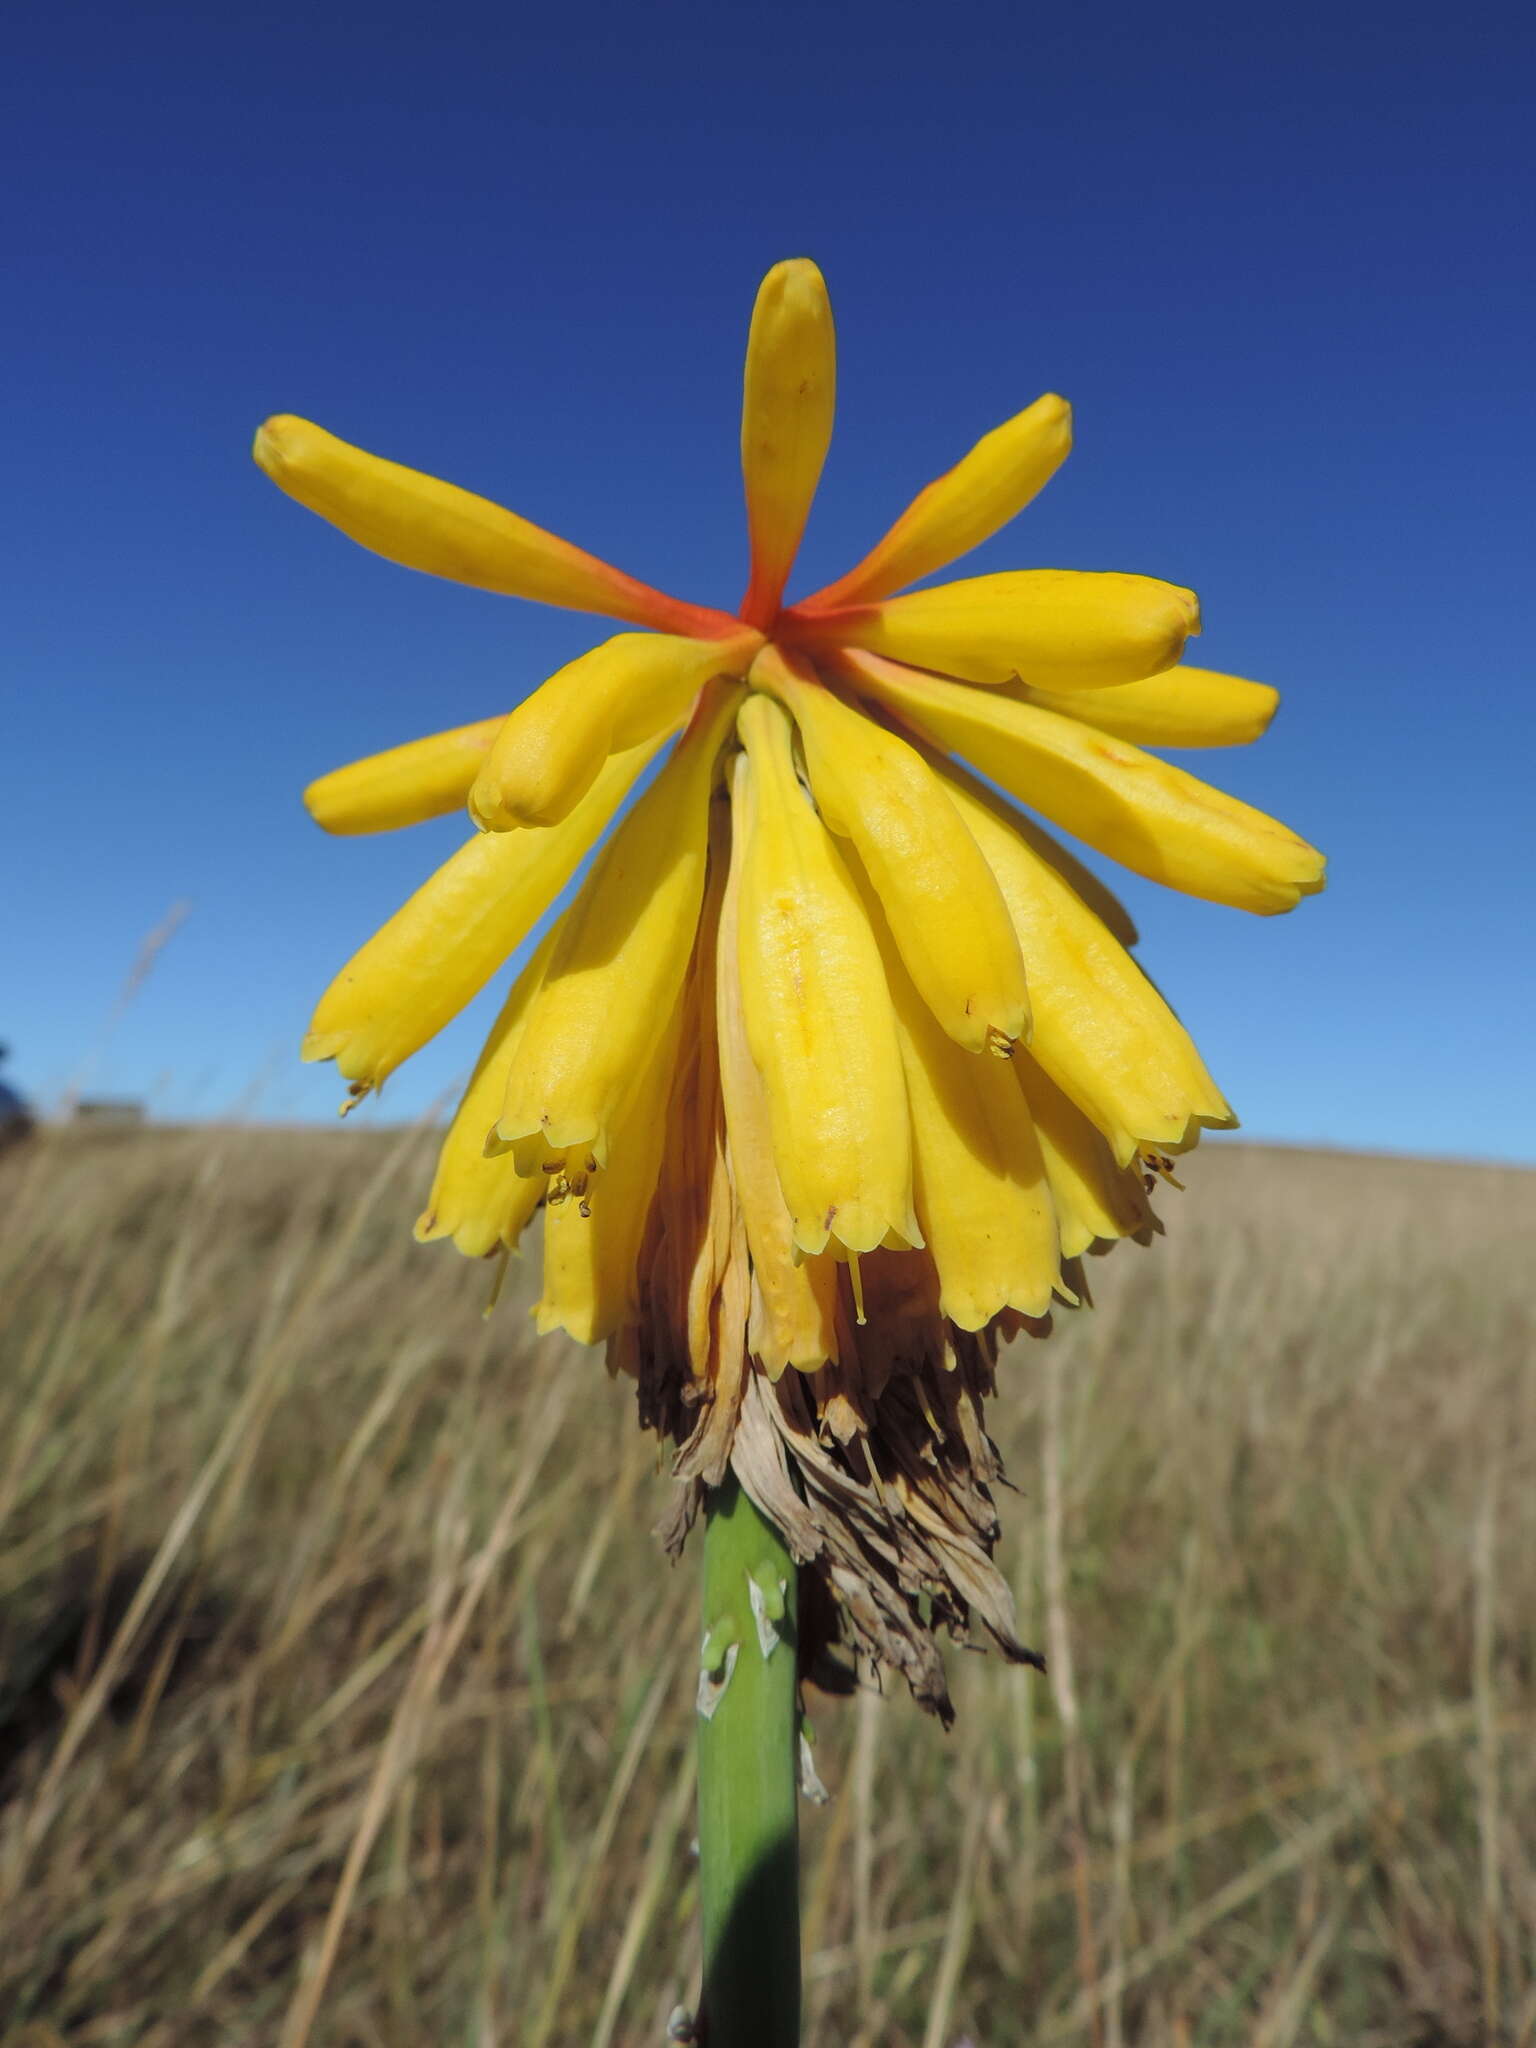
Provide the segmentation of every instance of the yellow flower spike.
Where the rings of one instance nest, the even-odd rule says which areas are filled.
[[[466,1256],[483,1257],[499,1247],[514,1249],[544,1193],[541,1181],[519,1176],[510,1157],[486,1155],[484,1140],[499,1110],[510,1069],[518,1050],[532,997],[541,983],[555,942],[557,927],[546,936],[516,980],[491,1031],[441,1147],[428,1204],[414,1229],[419,1242],[450,1238]]]
[[[1216,748],[1248,744],[1264,734],[1278,705],[1279,693],[1269,685],[1204,669],[1181,665],[1149,678],[1090,693],[1055,695],[1023,684],[1009,688],[1022,701],[1071,716],[1098,730],[1145,747]]]
[[[877,903],[870,903],[870,917],[879,941],[898,1030],[911,1113],[914,1193],[918,1219],[940,1280],[940,1311],[963,1330],[979,1330],[1006,1307],[1031,1316],[1044,1316],[1060,1283],[1057,1223],[1030,1112],[1006,1063],[971,1058],[945,1033],[903,966],[892,932]]]
[[[1021,1052],[1012,1065],[1013,1075],[1031,1111],[1057,1219],[1062,1259],[1077,1259],[1094,1244],[1131,1236],[1145,1240],[1159,1228],[1139,1172],[1134,1166],[1118,1166],[1105,1139],[1029,1055]]]
[[[802,1253],[820,1254],[831,1244],[855,1255],[875,1250],[892,1236],[912,1246],[922,1242],[913,1206],[908,1108],[900,1051],[879,951],[859,894],[832,836],[820,821],[796,778],[789,719],[780,705],[758,693],[748,698],[738,718],[748,765],[735,773],[733,810],[745,843],[740,885],[738,960],[747,1039],[767,1092],[775,1165],[792,1221],[792,1240]]]
[[[750,679],[782,700],[797,724],[818,809],[830,830],[852,843],[888,916],[898,949],[912,979],[944,1031],[967,1051],[1006,1054],[1030,1030],[1025,965],[1002,892],[974,840],[927,761],[906,741],[838,700],[809,672],[770,646],[757,658]]]
[[[609,1164],[611,1128],[643,1069],[659,1020],[670,1016],[687,970],[704,890],[710,789],[741,692],[717,685],[705,698],[669,762],[609,840],[563,921],[561,940],[536,1001],[497,1127],[500,1140],[513,1146],[519,1172],[533,1173],[573,1148],[601,1168]]]
[[[315,821],[328,832],[342,836],[396,830],[460,809],[506,718],[502,715],[410,742],[327,773],[306,787],[303,800]]]
[[[656,1183],[655,1137],[664,1124],[680,1037],[682,1005],[678,1001],[665,1028],[651,1039],[645,1068],[613,1126],[612,1163],[591,1177],[582,1193],[550,1201],[545,1211],[542,1291],[533,1313],[540,1334],[561,1327],[578,1342],[592,1344],[610,1337],[636,1305],[637,1264]],[[532,1175],[521,1183],[542,1193],[541,1176]],[[499,1154],[510,1171],[515,1165],[509,1150]]]
[[[835,400],[835,333],[826,286],[818,267],[806,258],[777,263],[761,284],[752,316],[745,370],[741,446],[751,551],[751,579],[739,613],[752,624],[766,627],[777,612],[785,583],[796,556],[830,442]]]
[[[731,835],[728,878],[722,903],[717,954],[716,1029],[731,1176],[743,1216],[756,1282],[751,1346],[771,1378],[777,1380],[787,1367],[813,1372],[837,1357],[835,1261],[829,1256],[805,1257],[796,1253],[790,1216],[775,1167],[768,1095],[748,1047],[739,970],[739,906],[745,835],[739,827]],[[737,759],[736,774],[745,772],[745,762]]]
[[[293,418],[268,423],[257,456],[289,492],[376,553],[475,586],[611,615],[609,643],[570,663],[510,714],[339,770],[308,792],[316,816],[333,831],[380,830],[469,802],[484,830],[362,951],[321,1003],[306,1053],[333,1056],[364,1090],[431,1034],[517,941],[669,731],[685,734],[653,785],[610,829],[585,883],[509,999],[445,1141],[421,1234],[495,1255],[545,1206],[539,1326],[608,1345],[608,1369],[634,1377],[641,1422],[676,1445],[668,1549],[732,1475],[758,1513],[709,1513],[708,1568],[717,1578],[776,1524],[789,1546],[764,1582],[770,1624],[795,1553],[856,1654],[900,1668],[923,1704],[950,1709],[934,1635],[979,1624],[1026,1662],[996,1566],[986,1488],[997,1472],[983,1410],[1005,1342],[1048,1332],[1050,1303],[1084,1303],[1082,1255],[1159,1229],[1147,1196],[1206,1125],[1234,1120],[1179,1022],[1127,954],[1135,926],[1099,879],[994,787],[1142,874],[1209,899],[1273,913],[1322,886],[1322,856],[1274,822],[1139,749],[1240,744],[1264,729],[1276,699],[1263,685],[1178,664],[1200,620],[1191,591],[1143,576],[1024,570],[924,587],[1016,514],[1068,452],[1070,412],[1049,395],[990,433],[914,500],[858,565],[794,607],[783,597],[830,442],[836,365],[832,316],[814,264],[779,264],[759,292],[748,349],[740,440],[753,562],[736,615],[666,597],[480,497],[375,458]],[[793,1672],[753,1656],[783,1715],[792,1711]]]
[[[1179,662],[1188,635],[1199,630],[1198,602],[1191,591],[1144,576],[1035,569],[955,581],[865,606],[825,613],[794,610],[785,615],[786,626],[810,648],[852,646],[984,686],[1006,685],[1021,680],[1039,689],[1074,692],[1116,686],[1155,674]]]
[[[680,728],[702,685],[716,674],[743,674],[762,637],[745,631],[734,640],[706,641],[651,634],[620,634],[567,664],[508,715],[468,796],[470,812],[478,825],[493,831],[555,825],[586,795],[607,757]]]
[[[709,635],[739,632],[739,622],[719,612],[671,598],[506,509],[461,488],[365,452],[300,417],[279,414],[259,429],[252,452],[257,463],[281,489],[364,547],[403,566],[496,593],[613,617],[666,632]]]
[[[357,1095],[379,1086],[392,1071],[451,1020],[504,964],[571,877],[662,742],[655,737],[608,760],[587,795],[560,824],[543,831],[476,836],[454,854],[351,959],[320,1000],[302,1047],[308,1061],[333,1059]]]
[[[1324,857],[1279,822],[1133,745],[1086,728],[1075,718],[928,676],[862,652],[846,651],[839,659],[839,670],[943,749],[961,753],[980,771],[1080,839],[1145,877],[1203,899],[1267,915],[1285,911],[1324,886]]]
[[[1151,982],[1083,900],[1035,849],[1036,830],[962,771],[945,771],[945,785],[996,877],[1029,967],[1035,1015],[1031,1054],[1109,1139],[1118,1163],[1127,1164],[1142,1146],[1176,1147],[1200,1127],[1231,1127],[1236,1120],[1180,1022]]]
[[[1048,393],[981,439],[958,464],[926,487],[857,567],[797,607],[807,613],[875,602],[966,555],[1013,519],[1053,476],[1072,448],[1072,414],[1066,399]]]

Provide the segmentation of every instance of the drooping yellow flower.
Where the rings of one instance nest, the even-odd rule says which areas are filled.
[[[590,853],[588,877],[517,977],[446,1138],[420,1235],[503,1257],[545,1207],[538,1326],[609,1344],[611,1362],[637,1375],[645,1418],[683,1440],[678,1469],[693,1483],[718,1481],[727,1464],[825,1570],[863,1647],[900,1653],[916,1690],[936,1684],[913,1644],[922,1596],[951,1623],[973,1608],[1015,1654],[1005,1599],[987,1575],[986,1440],[978,1418],[1000,1341],[1079,1298],[1082,1254],[1157,1229],[1147,1194],[1172,1154],[1236,1120],[1174,1012],[1131,955],[1136,932],[1114,897],[1030,813],[1144,876],[1214,903],[1272,915],[1322,887],[1322,856],[1286,828],[1145,750],[1238,745],[1262,734],[1276,702],[1268,686],[1180,664],[1200,614],[1191,590],[1145,576],[1033,568],[911,588],[989,539],[1042,488],[1071,448],[1070,408],[1050,394],[993,431],[919,495],[854,570],[793,605],[784,596],[831,439],[835,384],[834,323],[820,271],[799,259],[769,272],[750,323],[741,440],[751,555],[737,613],[670,598],[501,507],[281,416],[258,433],[255,458],[285,491],[379,555],[481,589],[609,616],[627,628],[567,665],[502,718],[443,732],[323,776],[305,795],[318,823],[338,834],[392,829],[466,805],[477,830],[345,968],[320,1003],[303,1051],[337,1061],[355,1096],[376,1087],[514,958]],[[903,1502],[909,1534],[883,1553],[847,1504]]]

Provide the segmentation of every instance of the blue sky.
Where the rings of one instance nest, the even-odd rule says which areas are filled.
[[[301,811],[300,785],[339,761],[504,708],[604,631],[594,622],[428,581],[367,556],[277,493],[248,461],[250,432],[269,411],[301,411],[365,446],[481,490],[666,588],[733,606],[746,572],[736,442],[741,350],[757,278],[779,256],[810,253],[828,274],[840,331],[840,420],[797,587],[847,566],[919,487],[1004,416],[1051,387],[1075,401],[1078,450],[1047,492],[971,564],[1134,569],[1195,585],[1206,606],[1199,660],[1278,683],[1283,712],[1258,748],[1188,760],[1329,849],[1332,891],[1273,922],[1130,886],[1146,956],[1256,1136],[1487,1157],[1536,1158],[1531,1088],[1532,473],[1530,11],[939,6],[356,7],[45,9],[34,1],[11,31],[4,125],[7,267],[20,279],[7,329],[6,855],[0,1020],[15,1079],[45,1101],[71,1082],[150,1097],[165,1114],[329,1115],[337,1080],[296,1060],[307,1013],[336,967],[461,836],[454,820],[384,839],[327,841]],[[417,1113],[453,1085],[472,1059],[483,1006],[392,1081],[382,1113]],[[113,1004],[143,939],[184,899],[190,911],[117,1021]]]

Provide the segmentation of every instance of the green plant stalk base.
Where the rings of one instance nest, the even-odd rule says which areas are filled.
[[[704,1545],[703,1642],[698,1706],[699,1830],[705,1979],[699,2028],[708,2048],[795,2048],[799,2038],[801,1983],[798,1873],[796,1568],[777,1530],[763,1518],[732,1476],[709,1498]]]

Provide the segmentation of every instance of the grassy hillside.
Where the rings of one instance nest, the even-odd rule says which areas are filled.
[[[654,2046],[695,1981],[690,1729],[696,1632],[693,1561],[672,1572],[648,1538],[668,1491],[627,1390],[573,1345],[529,1341],[517,1285],[485,1321],[486,1270],[409,1241],[428,1149],[417,1136],[223,1131],[44,1141],[0,1160],[0,2029],[3,2044]],[[1189,1194],[1164,1198],[1169,1238],[1096,1265],[1099,1307],[1008,1359],[994,1426],[1010,1463],[1006,1563],[1050,1679],[954,1649],[958,1726],[948,1738],[899,1695],[817,1703],[818,1763],[834,1799],[804,1816],[809,2042],[855,2044],[1418,2044],[1536,2041],[1536,1690],[1530,1603],[1536,1546],[1536,1175],[1229,1147],[1191,1162]]]

